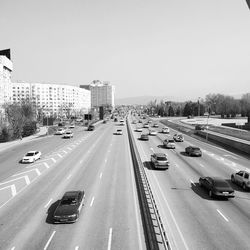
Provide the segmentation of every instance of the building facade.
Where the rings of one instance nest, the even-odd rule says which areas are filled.
[[[114,97],[115,87],[108,82],[102,82],[98,80],[94,80],[90,85],[80,85],[80,87],[85,89],[89,89],[91,93],[91,106],[92,108],[96,108],[101,107],[101,106],[114,108]]]
[[[50,84],[34,83],[20,82],[12,83],[11,86],[12,91],[11,100],[14,104],[16,102],[18,103],[23,101],[28,100],[33,104],[37,111],[46,115],[47,116],[60,117],[77,116],[82,115],[88,112],[91,106],[91,100],[90,91],[88,90],[73,86],[68,85]]]

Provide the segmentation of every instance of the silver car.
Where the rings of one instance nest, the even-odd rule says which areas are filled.
[[[237,172],[231,175],[231,181],[236,184],[240,186],[245,190],[249,190],[250,188],[250,176],[249,172],[245,171],[241,171]]]

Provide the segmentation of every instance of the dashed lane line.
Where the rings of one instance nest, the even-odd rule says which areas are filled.
[[[66,179],[66,180],[70,179],[72,175],[70,173],[67,178]]]
[[[111,249],[112,239],[112,228],[110,228],[109,233],[108,246],[107,250],[110,250]]]
[[[93,197],[90,204],[90,207],[92,207],[93,203],[95,198]]]
[[[47,249],[54,236],[56,232],[57,231],[53,231],[53,232],[45,246],[44,249],[45,250]]]
[[[218,213],[222,216],[225,221],[229,222],[229,221],[223,214],[219,209],[216,209]]]
[[[32,169],[27,171],[18,173],[11,176],[12,177],[18,176],[21,175],[34,171],[36,172],[39,177],[41,174],[41,172],[36,168],[37,169]]]
[[[50,199],[46,204],[44,207],[45,208],[47,208],[52,201],[52,199]]]
[[[103,174],[101,172],[99,178],[101,179]]]

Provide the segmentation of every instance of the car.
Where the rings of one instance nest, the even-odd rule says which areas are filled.
[[[55,135],[63,135],[65,133],[65,129],[61,128],[59,128],[55,133]]]
[[[36,150],[34,151],[30,151],[25,154],[22,159],[22,163],[32,163],[41,158],[41,152]]]
[[[186,155],[187,154],[190,156],[202,156],[202,152],[200,148],[199,147],[189,146],[185,148]]]
[[[137,127],[136,130],[136,132],[142,132],[143,131],[142,127]]]
[[[125,124],[125,122],[124,121],[120,121],[120,126],[124,126]]]
[[[236,184],[240,186],[245,190],[250,190],[250,173],[246,171],[242,171],[244,170],[240,171],[239,171],[231,175],[231,181]]]
[[[75,124],[70,124],[69,128],[75,128]]]
[[[141,119],[140,121],[139,119],[138,123],[142,123]]]
[[[145,128],[149,128],[149,124],[147,123],[146,123],[142,126]]]
[[[133,119],[132,124],[136,124],[137,122],[138,121],[134,120]]]
[[[173,138],[175,141],[176,142],[183,142],[184,140],[184,138],[182,134],[175,134],[173,137]]]
[[[149,138],[148,134],[142,133],[140,137],[140,140],[148,141],[149,139]]]
[[[73,138],[73,132],[69,130],[67,130],[64,135],[63,138]]]
[[[165,139],[163,142],[163,146],[166,148],[173,149],[175,149],[175,141],[172,139]]]
[[[167,169],[169,168],[169,162],[167,158],[167,155],[164,153],[155,153],[151,155],[151,163],[153,164],[154,168]]]
[[[154,126],[152,127],[158,128],[159,126],[160,125],[156,123],[152,125]]]
[[[195,126],[195,130],[204,130],[205,128],[205,126],[203,125],[198,124]]]
[[[149,135],[156,136],[157,135],[157,131],[153,130],[149,130]]]
[[[227,181],[219,177],[200,177],[199,180],[199,186],[207,190],[210,197],[219,197],[232,198],[235,196],[233,188],[230,185]]]
[[[170,129],[167,127],[163,127],[161,132],[165,134],[169,134],[170,133]]]
[[[105,120],[103,120],[103,124],[106,124],[108,122]]]
[[[87,130],[89,131],[93,131],[95,128],[96,127],[92,124],[89,125]]]
[[[122,129],[117,129],[116,134],[117,135],[122,135],[123,133]]]
[[[85,195],[84,191],[83,191],[77,190],[79,191],[69,191],[64,194],[62,198],[59,202],[53,214],[53,219],[54,223],[72,223],[77,221],[79,217],[80,212],[83,206]]]
[[[114,121],[115,122],[119,121],[118,120],[115,116]]]

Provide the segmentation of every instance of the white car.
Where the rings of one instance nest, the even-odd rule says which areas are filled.
[[[163,127],[162,129],[162,133],[167,134],[171,133],[170,132],[169,128],[167,127]]]
[[[163,142],[163,146],[167,148],[174,149],[175,149],[175,141],[172,139],[165,139]]]
[[[116,134],[117,135],[122,135],[123,133],[123,131],[121,129],[117,129]]]
[[[69,128],[75,128],[75,124],[70,124]]]
[[[231,175],[231,181],[236,184],[240,186],[245,190],[250,190],[250,173],[246,171],[241,171],[237,172]]]
[[[149,135],[156,136],[157,135],[157,131],[154,130],[150,130],[149,133]]]
[[[142,127],[137,127],[136,130],[136,132],[142,132],[143,131]]]
[[[145,128],[149,128],[149,124],[146,123],[142,126]]]
[[[63,135],[65,133],[65,129],[61,128],[59,128],[55,133],[55,135]]]
[[[32,163],[41,158],[41,152],[39,151],[30,151],[28,152],[24,155],[22,159],[22,163]]]
[[[66,138],[73,138],[73,132],[68,130],[69,131],[66,131],[63,137]]]

